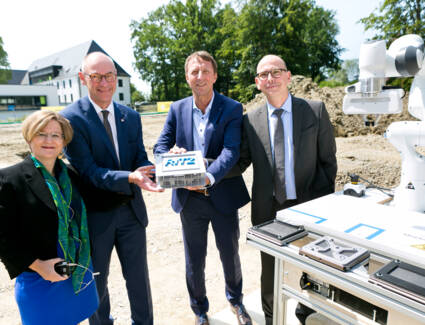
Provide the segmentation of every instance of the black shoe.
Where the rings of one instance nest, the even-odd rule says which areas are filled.
[[[202,314],[200,315],[196,315],[195,324],[196,325],[209,325],[208,316],[206,314]]]
[[[241,303],[242,304],[231,305],[231,308],[234,314],[236,315],[238,322],[239,325],[252,325],[252,321],[243,304]]]

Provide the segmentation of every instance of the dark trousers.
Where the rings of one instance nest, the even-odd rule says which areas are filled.
[[[106,213],[113,213],[112,222],[104,232],[97,234],[93,231],[90,232],[91,238],[92,259],[95,272],[100,272],[100,275],[96,276],[96,282],[99,298],[99,308],[89,319],[90,325],[108,325],[113,324],[113,319],[110,315],[110,302],[107,284],[111,255],[112,251],[115,246],[120,262],[127,289],[131,310],[132,324],[139,325],[153,325],[153,315],[151,295],[146,255],[146,232],[144,228],[137,219],[129,205],[125,205]]]
[[[185,206],[180,214],[182,225],[186,267],[186,281],[190,299],[190,304],[192,309],[197,316],[208,312],[209,304],[206,293],[205,280],[205,263],[207,252],[208,226],[210,222],[215,235],[216,248],[218,248],[224,273],[226,297],[231,304],[242,303],[242,275],[239,254],[238,240],[240,235],[237,211],[231,211],[227,214],[223,214],[216,210],[212,204],[210,199],[202,194],[194,192],[189,195]]]
[[[273,317],[274,289],[274,268],[275,258],[272,256],[261,251],[261,263],[262,267],[261,278],[261,295],[263,312],[264,312],[266,320],[266,325],[271,325]],[[297,200],[287,200],[281,205],[275,201],[274,201],[272,214],[269,220],[275,219],[277,211],[279,211],[291,207],[298,204]],[[296,316],[303,325],[306,317],[315,311],[303,305],[298,304],[296,311]]]

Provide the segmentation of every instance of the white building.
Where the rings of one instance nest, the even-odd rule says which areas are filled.
[[[58,106],[59,104],[56,88],[48,85],[20,85],[4,84],[0,86],[0,110],[20,110],[31,109],[43,106]]]
[[[38,85],[47,85],[56,87],[59,105],[67,105],[88,94],[87,88],[81,83],[78,76],[83,58],[89,53],[98,51],[107,54],[94,40],[90,41],[35,61],[30,66],[21,84]],[[114,95],[113,100],[118,103],[128,106],[131,106],[130,83],[130,75],[114,60],[117,71],[117,89]]]

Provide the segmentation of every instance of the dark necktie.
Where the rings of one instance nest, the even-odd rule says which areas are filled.
[[[281,117],[284,112],[284,109],[275,109],[273,113],[276,117],[273,121],[274,125],[274,164],[273,177],[274,189],[275,197],[279,204],[283,204],[286,199],[285,176],[285,151],[284,134],[282,118]]]
[[[103,120],[103,124],[110,139],[113,146],[115,146],[114,141],[110,124],[108,120],[109,111],[107,110],[102,110]]]

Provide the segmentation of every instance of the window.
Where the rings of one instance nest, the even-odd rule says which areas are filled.
[[[66,88],[66,84],[64,79],[63,81],[63,86],[64,90]]]
[[[18,96],[20,97],[16,97],[16,104],[22,107],[27,106],[28,107],[34,106],[34,103],[39,102],[41,101],[36,99],[38,97],[34,96]]]
[[[123,93],[119,93],[119,99],[120,101],[124,101],[124,94]]]
[[[57,83],[57,89],[61,88],[60,87],[60,85],[58,81]]]
[[[61,103],[61,97],[59,95],[58,98],[59,103]]]
[[[4,96],[0,96],[0,106],[2,110],[10,108],[7,106],[16,106],[19,108],[29,108],[33,109],[33,108],[42,106],[46,106],[47,102],[47,97],[45,96],[7,96],[9,97]]]
[[[65,93],[64,98],[64,103],[67,103],[67,97]]]
[[[70,94],[70,101],[73,102],[73,94]]]
[[[123,87],[123,80],[122,79],[118,79],[118,85],[119,87]]]
[[[72,81],[73,80],[69,79],[69,87],[72,88]]]

